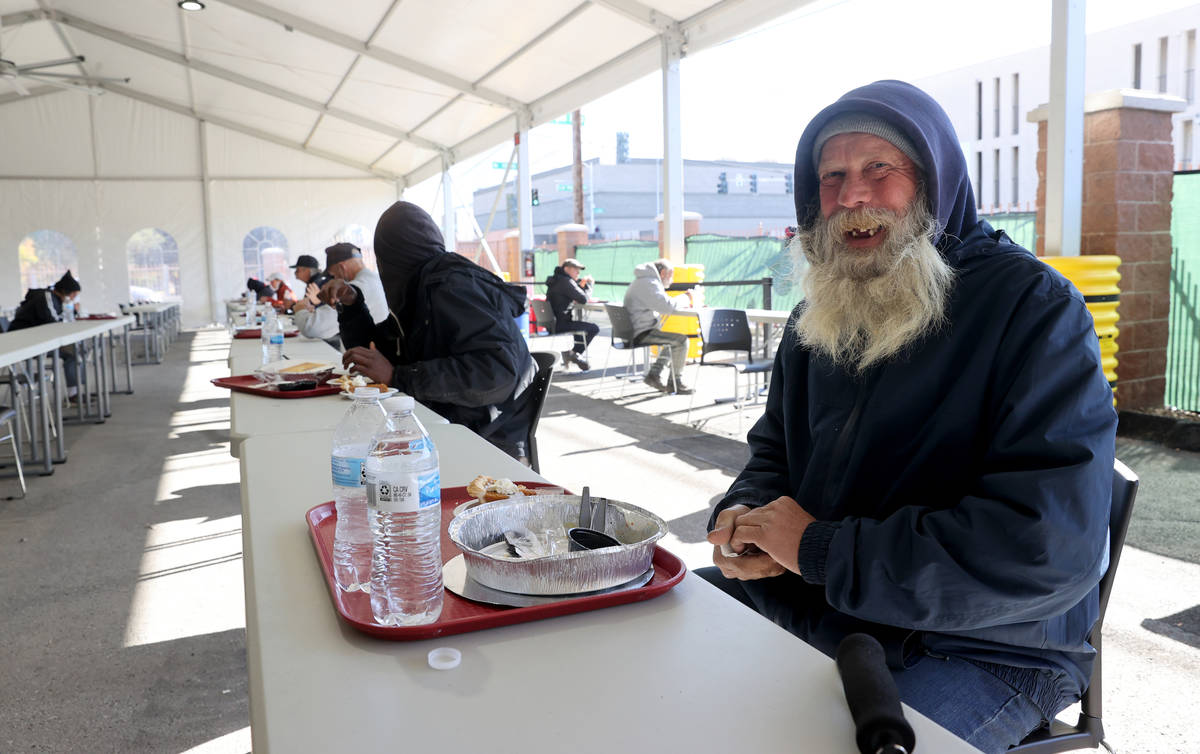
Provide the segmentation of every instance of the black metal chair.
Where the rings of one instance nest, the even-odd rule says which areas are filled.
[[[1101,632],[1103,620],[1130,519],[1139,482],[1138,477],[1124,464],[1117,459],[1114,467],[1109,529],[1109,565],[1099,584],[1099,616],[1090,634],[1089,642],[1097,651],[1088,687],[1081,698],[1081,712],[1074,726],[1054,719],[1048,726],[1036,730],[1009,751],[1024,754],[1052,754],[1083,749],[1093,749],[1101,744],[1112,751],[1104,739],[1102,720],[1102,653]]]
[[[630,358],[623,375],[619,379],[631,380],[638,376],[636,369],[637,350],[642,348],[645,365],[649,367],[649,345],[637,344],[631,317],[623,305],[604,303],[605,308],[611,327],[611,347],[607,353],[602,373],[602,379],[597,391],[603,388],[604,382],[607,378],[607,368],[609,356],[614,349],[629,352]],[[619,397],[623,397],[625,383],[622,383],[622,389]],[[659,345],[660,348],[670,349],[671,345]],[[671,379],[675,378],[672,371]]]
[[[753,348],[753,337],[745,311],[738,309],[727,309],[715,308],[698,310],[702,343],[701,357],[698,364],[696,382],[692,388],[698,388],[700,368],[706,365],[732,368],[734,377],[734,401],[738,406],[739,434],[742,427],[742,401],[746,396],[741,393],[740,375],[767,375],[772,369],[772,362],[767,360],[754,361]],[[742,352],[746,352],[746,360],[705,361],[709,354],[720,352]],[[751,387],[752,383],[748,380],[748,393],[753,393],[753,400],[757,402],[757,391]],[[695,392],[685,421],[689,421],[695,398]]]
[[[548,301],[544,300],[532,300],[532,307],[537,328],[544,328],[548,334],[552,335],[556,334],[556,318]]]
[[[537,450],[536,431],[540,419],[540,415],[552,380],[553,368],[556,358],[553,353],[536,352],[531,354],[538,366],[538,370],[533,382],[526,390],[537,390],[533,397],[530,408],[531,414],[531,419],[527,442],[528,459],[533,470],[540,474],[540,467]]]

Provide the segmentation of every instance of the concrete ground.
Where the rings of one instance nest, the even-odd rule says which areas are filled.
[[[29,497],[5,502],[16,482],[0,478],[0,669],[0,752],[149,752],[242,754],[249,750],[237,462],[228,455],[228,397],[207,381],[225,374],[225,334],[202,330],[180,338],[162,365],[135,368],[135,396],[114,396],[114,415],[106,424],[67,427],[70,461],[49,477],[31,477]],[[592,373],[558,372],[538,432],[542,475],[573,489],[588,484],[594,492],[650,508],[669,521],[671,534],[663,543],[694,568],[711,563],[703,532],[711,504],[721,496],[747,457],[743,436],[762,406],[747,408],[740,431],[734,407],[711,400],[733,392],[731,371],[705,367],[689,424],[689,397],[660,395],[637,383],[600,378],[608,338],[602,334],[591,348]],[[1118,453],[1143,479],[1105,627],[1105,721],[1109,741],[1118,752],[1192,752],[1199,737],[1192,722],[1200,700],[1200,536],[1200,454],[1170,450],[1150,443],[1119,439]],[[627,356],[614,351],[609,375]],[[697,382],[691,365],[684,379]]]

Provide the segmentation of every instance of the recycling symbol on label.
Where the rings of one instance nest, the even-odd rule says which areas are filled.
[[[381,499],[390,499],[391,495],[391,489],[390,484],[384,483],[379,485],[379,495]]]

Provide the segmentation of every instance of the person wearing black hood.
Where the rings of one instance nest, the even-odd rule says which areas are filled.
[[[583,371],[589,371],[590,365],[582,356],[591,340],[599,333],[599,327],[594,323],[575,320],[572,311],[572,303],[584,304],[588,302],[593,282],[591,276],[580,279],[580,273],[585,267],[575,259],[570,258],[554,269],[552,274],[546,281],[547,288],[546,299],[555,317],[555,333],[576,332],[574,346],[572,350],[562,352],[564,367],[572,362]]]
[[[527,408],[531,395],[525,391],[538,371],[515,320],[525,310],[525,289],[511,285],[457,253],[446,252],[440,230],[427,213],[412,203],[399,201],[382,214],[375,231],[375,255],[389,310],[388,317],[376,325],[362,296],[342,279],[331,280],[322,287],[320,299],[337,307],[345,353],[342,363],[375,382],[386,383],[412,396],[452,422],[465,425],[520,461],[526,459],[528,431],[533,418]]]
[[[1102,373],[1093,321],[1078,291],[1058,273],[974,214],[976,205],[961,145],[944,110],[924,92],[900,81],[880,81],[850,92],[815,116],[800,138],[795,165],[797,248],[809,264],[803,279],[804,301],[794,310],[776,355],[766,410],[747,437],[752,457],[709,519],[715,566],[697,574],[831,656],[843,637],[858,630],[879,638],[904,701],[985,752],[1004,751],[1081,696],[1096,655],[1087,638],[1098,616],[1098,584],[1106,567],[1116,419],[1111,391]]]
[[[64,311],[72,311],[76,300],[81,290],[81,286],[68,269],[63,276],[50,288],[29,289],[24,299],[15,312],[9,327],[10,332],[64,320]],[[65,346],[59,350],[69,397],[74,397],[77,393],[76,357],[74,346]]]

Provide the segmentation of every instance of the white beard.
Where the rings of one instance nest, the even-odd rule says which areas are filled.
[[[792,242],[793,250],[801,252],[809,264],[801,282],[807,305],[794,327],[801,344],[823,353],[838,365],[860,372],[893,356],[918,339],[946,325],[945,310],[955,274],[932,243],[938,224],[922,204],[912,204],[904,215],[878,209],[845,210],[827,218],[819,218],[810,229],[800,231]],[[887,233],[882,245],[868,251],[850,248],[843,241],[846,229],[883,226]]]

